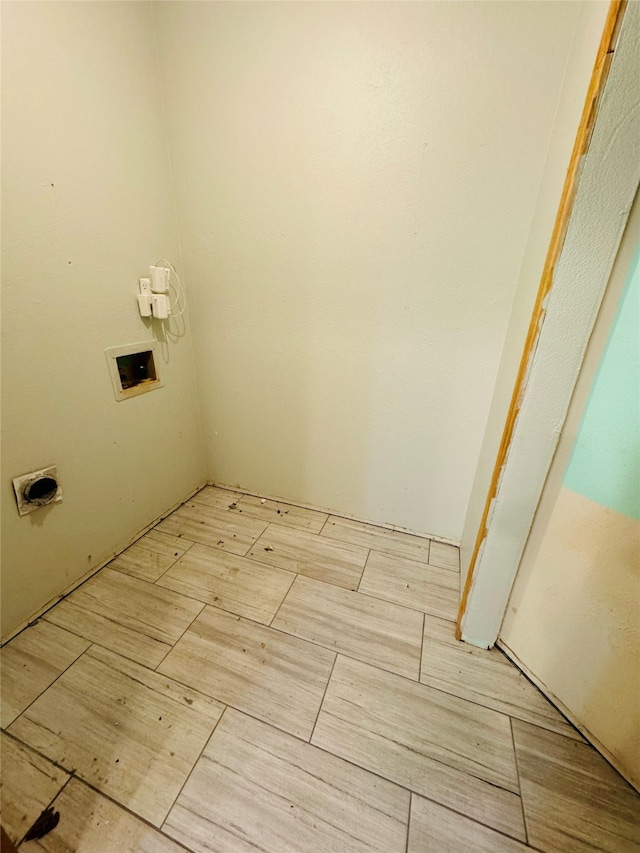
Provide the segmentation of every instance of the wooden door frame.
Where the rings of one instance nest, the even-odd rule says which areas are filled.
[[[639,4],[615,0],[610,4],[576,136],[507,415],[461,599],[455,637],[482,647],[491,647],[497,638],[509,597],[582,362],[640,178],[640,164],[629,162],[629,151],[640,145],[639,98],[632,83],[640,72],[638,58]],[[589,273],[576,279],[575,258],[588,259]],[[596,203],[599,219],[587,216]],[[567,329],[567,311],[571,311],[571,329]]]

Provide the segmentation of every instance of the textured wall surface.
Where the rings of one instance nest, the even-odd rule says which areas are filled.
[[[554,266],[553,281],[537,340],[530,356],[519,411],[500,477],[462,622],[463,639],[485,647],[493,644],[498,636],[512,588],[565,423],[585,355],[612,272],[640,180],[640,91],[636,84],[640,74],[640,4],[628,4],[595,123],[560,256]]]
[[[581,3],[580,15],[567,66],[560,100],[522,264],[485,430],[466,515],[461,544],[461,571],[466,578],[488,492],[528,328],[559,203],[564,180],[609,5],[607,1]]]
[[[138,315],[136,301],[137,279],[161,255],[177,260],[179,250],[162,117],[150,5],[146,3],[8,3],[2,8],[2,422],[2,635],[6,634],[88,570],[101,563],[162,512],[181,499],[205,478],[191,348],[188,334],[170,344],[160,365],[165,387],[124,402],[116,402],[103,349],[148,340],[154,333]],[[57,463],[64,501],[19,518],[10,481],[12,477]]]
[[[560,190],[571,103],[584,86],[584,73],[567,58],[583,45],[585,11],[601,4],[102,3],[4,3],[3,9],[3,634],[105,558],[205,478],[458,540],[518,278],[530,250],[534,211]],[[203,450],[189,330],[164,350],[164,388],[120,404],[113,399],[103,349],[153,338],[154,331],[136,315],[135,281],[158,256],[181,260],[170,176],[174,174],[206,439]],[[65,501],[23,519],[14,510],[11,477],[53,463],[59,466]]]
[[[447,537],[459,538],[572,41],[582,13],[581,3],[161,3],[155,7],[183,249],[192,295],[194,334],[210,476],[217,481]],[[566,158],[555,177],[561,187]]]

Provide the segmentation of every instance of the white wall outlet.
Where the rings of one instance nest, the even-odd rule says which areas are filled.
[[[21,516],[25,515],[51,503],[61,501],[63,496],[58,478],[56,465],[50,467],[16,477],[12,480],[16,498],[18,511]]]
[[[137,297],[139,310],[142,317],[152,317],[152,301],[151,278],[139,278],[139,284],[140,292]]]

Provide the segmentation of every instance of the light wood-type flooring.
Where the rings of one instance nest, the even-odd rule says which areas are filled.
[[[607,763],[498,649],[486,651],[455,642],[454,624],[459,596],[459,551],[451,545],[228,490],[206,487],[2,649],[2,824],[21,852],[73,853],[256,853],[513,853],[533,849],[548,853],[640,851],[640,797]],[[40,840],[23,842],[24,834],[49,804],[61,815],[57,828]]]

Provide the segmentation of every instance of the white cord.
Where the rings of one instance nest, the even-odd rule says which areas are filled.
[[[176,295],[175,301],[170,306],[171,317],[179,317],[183,315],[186,308],[186,299],[183,287],[179,276],[173,264],[166,259],[161,258],[156,261],[156,266],[163,265],[170,270],[177,282],[177,289],[171,282],[171,276],[169,282]],[[182,305],[181,310],[174,314],[174,308],[179,305],[182,298]]]
[[[184,313],[186,306],[186,301],[183,287],[178,274],[173,264],[165,259],[161,259],[162,262],[166,264],[175,277],[178,287],[172,286],[170,277],[169,283],[176,295],[175,300],[170,306],[171,317],[179,317]],[[180,305],[181,298],[182,300],[182,308],[177,312],[175,312],[175,308]]]

